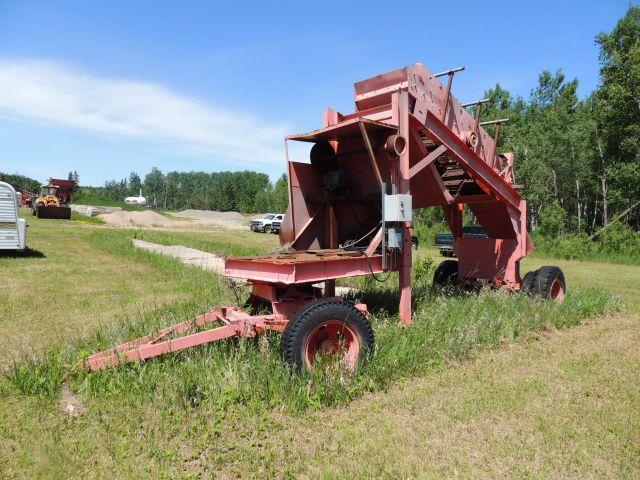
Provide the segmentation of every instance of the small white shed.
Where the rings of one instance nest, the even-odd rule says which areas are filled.
[[[4,182],[0,182],[0,250],[26,250],[26,231],[27,225],[26,220],[19,217],[17,202],[17,195],[15,189],[9,184]]]

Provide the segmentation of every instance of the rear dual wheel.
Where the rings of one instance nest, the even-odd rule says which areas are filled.
[[[562,302],[567,294],[566,282],[562,270],[556,266],[544,266],[537,270],[529,272],[525,275],[522,281],[522,291],[529,294],[541,297],[545,299],[552,299],[558,302]],[[456,285],[460,283],[458,272],[458,262],[454,260],[445,260],[439,265],[434,274],[434,278],[433,283],[441,287]]]
[[[539,269],[534,271],[528,272],[523,279],[522,284],[522,290],[526,293],[533,295],[539,296],[546,299],[552,299],[558,302],[562,302],[566,295],[567,288],[563,272],[558,266],[544,266]]]
[[[303,370],[312,371],[314,363],[320,356],[325,356],[331,362],[340,362],[341,366],[348,371],[352,371],[373,352],[375,344],[373,330],[365,315],[351,302],[330,298],[312,302],[298,311],[287,325],[283,333],[281,344],[281,349],[285,360],[293,366],[299,372]]]
[[[459,284],[458,267],[458,262],[455,260],[446,260],[441,262],[434,273],[433,284],[443,288],[447,286],[451,286]]]

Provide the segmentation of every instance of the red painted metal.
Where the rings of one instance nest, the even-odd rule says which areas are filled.
[[[230,277],[248,280],[254,282],[289,285],[294,284],[309,284],[346,277],[367,275],[373,273],[382,273],[382,266],[381,255],[377,254],[369,256],[362,252],[337,249],[313,250],[280,254],[244,257],[235,257],[227,259],[225,263],[225,275]]]
[[[555,279],[551,286],[550,293],[550,298],[551,298],[559,302],[563,301],[566,294],[565,287],[563,283],[559,279]]]
[[[116,366],[122,363],[145,360],[154,357],[221,340],[232,338],[253,337],[268,330],[282,331],[295,311],[310,301],[284,297],[279,297],[274,303],[274,314],[252,315],[239,307],[224,307],[215,309],[190,321],[180,323],[161,330],[155,334],[142,337],[88,357],[85,363],[87,367],[94,371]],[[355,351],[359,352],[357,341],[346,343],[345,360],[349,366]],[[216,322],[220,326],[197,332],[200,327]],[[355,307],[366,314],[366,306],[358,303]],[[172,336],[176,334],[186,334],[182,336]]]
[[[254,335],[266,329],[281,329],[298,309],[323,295],[313,284],[325,283],[325,296],[333,296],[334,279],[392,271],[399,272],[399,315],[405,323],[411,322],[411,221],[401,224],[404,236],[400,251],[382,250],[381,207],[382,184],[386,185],[392,192],[412,195],[413,209],[434,206],[443,208],[452,233],[461,278],[490,280],[494,285],[513,290],[520,290],[519,261],[534,249],[526,228],[526,204],[514,186],[513,153],[497,153],[497,143],[482,127],[479,113],[483,100],[462,106],[451,91],[453,74],[463,68],[446,71],[447,87],[421,63],[416,64],[354,83],[355,111],[346,115],[329,108],[323,114],[322,128],[306,133],[287,136],[285,142],[289,188],[289,207],[280,231],[281,244],[287,247],[288,253],[226,259],[225,275],[246,280],[254,287],[250,302],[271,304],[270,314],[256,316],[234,306],[214,310],[203,317],[222,324],[216,328],[171,340],[164,337],[186,331],[191,323],[171,327],[157,338],[146,337],[112,351],[90,357],[90,368],[99,368],[119,361],[141,359],[223,338]],[[289,161],[288,141],[327,142],[334,151],[315,164]],[[462,237],[462,223],[464,207],[470,209],[490,237],[485,239]],[[327,169],[340,172],[341,188],[335,188],[326,182]],[[464,108],[476,104],[475,117]],[[345,244],[351,245],[347,250],[338,247]]]
[[[364,198],[380,196],[380,182],[393,185],[397,192],[412,194],[414,208],[439,205],[444,208],[453,233],[460,266],[460,275],[490,280],[496,284],[515,290],[520,289],[519,260],[534,249],[526,230],[526,204],[513,186],[513,154],[496,154],[496,142],[479,123],[479,116],[472,116],[451,93],[451,81],[454,71],[442,72],[449,77],[446,87],[421,63],[355,83],[356,112],[337,116],[341,121],[328,127],[305,134],[291,135],[288,140],[313,141],[331,140],[336,150],[339,167],[347,173],[351,198],[344,201],[356,204]],[[294,164],[289,168],[292,206],[281,232],[281,240],[297,250],[329,247],[323,234],[328,228],[327,208],[308,200],[321,196],[321,177],[309,164]],[[405,246],[391,269],[400,271],[400,315],[405,322],[410,321],[410,288],[411,250]],[[466,204],[492,237],[471,243],[462,237],[462,210]],[[408,149],[396,159],[381,147],[391,134],[398,134],[407,140]],[[369,218],[365,219],[359,229],[340,233],[340,243],[374,228],[377,217]],[[334,209],[339,225],[355,226],[354,214],[339,205]],[[442,168],[443,163],[453,164],[464,179],[456,190],[452,188],[452,182]],[[380,238],[379,233],[368,244],[367,254],[379,251]],[[404,226],[406,242],[410,242],[410,223]],[[292,229],[293,225],[305,225],[304,231]]]
[[[64,179],[50,178],[48,183],[59,187],[58,194],[61,204],[68,205],[71,201],[71,192],[76,185],[76,182],[73,180]]]
[[[15,188],[15,190],[21,192],[22,195],[21,200],[21,206],[30,206],[33,199],[38,197],[38,194],[29,191],[21,188]]]
[[[173,352],[217,340],[240,335],[244,330],[243,319],[231,320],[231,313],[234,307],[224,307],[213,310],[190,321],[183,322],[161,330],[154,334],[142,337],[88,357],[86,362],[89,368],[95,371],[103,368],[117,365],[121,363],[136,360],[142,360],[160,355],[164,353]],[[222,323],[220,327],[189,335],[176,338],[170,338],[172,334],[186,333],[196,328],[213,322]]]
[[[361,347],[358,335],[354,330],[345,323],[343,319],[333,319],[319,324],[309,333],[304,346],[304,360],[308,369],[312,370],[315,357],[319,354],[324,355],[331,355],[338,358],[343,364],[347,370],[351,371],[355,369],[359,356]]]

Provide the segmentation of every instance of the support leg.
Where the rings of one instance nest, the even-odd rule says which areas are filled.
[[[412,320],[411,315],[412,292],[411,287],[412,255],[411,234],[411,222],[405,222],[403,226],[403,246],[399,263],[399,281],[400,297],[399,314],[402,321],[406,324],[410,324]],[[398,102],[399,133],[407,140],[409,139],[409,114],[408,91],[403,91],[399,93]],[[399,177],[398,179],[399,193],[404,194],[410,194],[409,170],[410,162],[410,149],[408,146],[399,159]]]
[[[411,281],[412,254],[411,235],[411,229],[405,225],[404,232],[403,250],[400,257],[399,274],[400,301],[399,312],[401,320],[406,324],[410,324],[412,322],[411,315],[412,317],[411,306],[412,298]]]
[[[324,296],[328,298],[333,297],[335,297],[335,280],[329,280],[325,282],[325,289]]]

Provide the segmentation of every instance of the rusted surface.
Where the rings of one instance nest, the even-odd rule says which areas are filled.
[[[484,129],[480,117],[483,100],[465,106],[476,105],[475,117],[452,95],[452,77],[460,68],[433,75],[423,64],[416,64],[354,83],[355,112],[344,114],[330,108],[323,113],[322,128],[306,133],[287,136],[285,140],[289,194],[289,207],[280,231],[281,244],[290,249],[290,253],[230,258],[225,261],[225,275],[246,280],[254,286],[249,305],[259,307],[270,306],[271,314],[252,315],[238,307],[219,308],[200,318],[199,322],[216,321],[220,326],[206,331],[187,334],[194,323],[185,322],[160,332],[160,336],[143,338],[89,358],[91,368],[101,368],[125,360],[142,359],[224,338],[256,335],[267,329],[281,330],[298,310],[323,295],[313,284],[325,282],[325,296],[333,296],[334,279],[393,271],[399,271],[399,314],[407,324],[411,321],[412,222],[398,223],[404,234],[402,247],[392,253],[385,247],[381,208],[382,192],[412,195],[413,209],[436,206],[442,207],[454,240],[460,278],[483,279],[510,290],[521,289],[519,261],[534,249],[526,228],[526,204],[513,184],[514,154],[497,151],[498,131],[494,140]],[[470,208],[490,238],[463,238],[463,208]],[[288,141],[314,142],[310,163],[289,162]],[[188,335],[169,340],[165,337],[180,333]],[[437,78],[448,75],[446,86]]]
[[[225,275],[230,277],[244,279],[255,282],[263,282],[288,285],[302,283],[312,283],[341,278],[382,272],[381,255],[372,255],[368,256],[363,252],[338,249],[322,249],[279,254],[228,258],[225,264]]]
[[[486,100],[464,104],[458,101],[452,90],[453,74],[464,69],[458,68],[434,74],[421,64],[416,64],[354,83],[355,112],[344,114],[328,108],[323,118],[323,128],[305,134],[291,135],[287,139],[311,142],[330,141],[335,153],[335,167],[345,172],[348,186],[342,196],[330,195],[323,187],[323,173],[308,164],[293,163],[289,164],[291,206],[281,231],[281,240],[296,250],[321,249],[335,245],[336,223],[338,243],[367,236],[359,247],[378,246],[380,242],[376,225],[379,221],[378,201],[382,183],[389,185],[391,190],[412,195],[414,208],[442,206],[457,243],[462,228],[463,208],[470,208],[494,241],[492,245],[500,251],[482,247],[481,261],[469,253],[462,242],[460,263],[472,262],[461,269],[472,273],[477,278],[496,279],[514,289],[520,288],[518,261],[533,248],[524,223],[526,204],[513,186],[513,154],[497,152],[497,142],[484,129],[480,117],[481,106]],[[406,318],[410,295],[410,254],[403,249],[390,269],[401,270],[402,316]],[[395,156],[384,144],[391,134],[407,139],[406,152]],[[411,224],[405,226],[405,237],[409,238]],[[465,109],[469,106],[476,106],[475,115]]]
[[[273,296],[272,314],[252,315],[240,307],[225,307],[217,308],[191,320],[179,323],[163,329],[154,334],[145,336],[90,356],[84,362],[85,367],[94,371],[114,367],[123,363],[145,360],[196,346],[230,338],[253,337],[268,330],[283,331],[294,312],[314,298],[297,294],[300,292],[287,290],[279,295],[274,287],[263,286],[255,290],[267,296]],[[358,304],[355,306],[366,315],[366,305]],[[209,325],[213,328],[201,329]]]
[[[303,134],[296,134],[287,136],[286,140],[294,140],[308,142],[316,142],[320,140],[334,141],[349,138],[361,138],[360,124],[364,124],[370,132],[386,131],[389,135],[397,130],[396,126],[386,123],[363,118],[355,118],[343,122]]]

